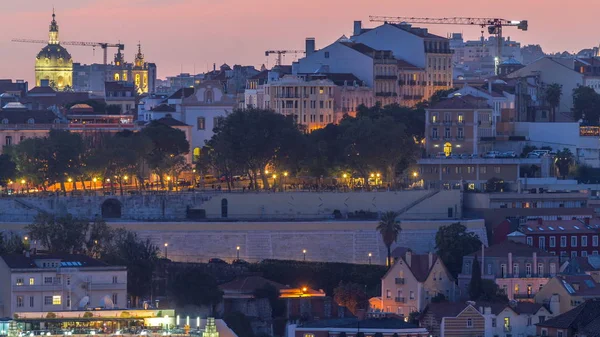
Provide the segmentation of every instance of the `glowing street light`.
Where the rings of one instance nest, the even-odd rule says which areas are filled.
[[[164,243],[165,251],[165,259],[168,259],[168,243]]]
[[[71,183],[72,182],[72,178],[68,178],[68,182]]]
[[[265,170],[265,174],[269,174],[269,171],[267,170]]]
[[[25,179],[23,179],[19,182],[22,184],[25,184],[26,183]]]
[[[369,262],[370,265],[371,263],[372,254],[370,251],[368,254]]]
[[[275,179],[277,178],[277,175],[275,174],[273,174],[272,178]]]
[[[284,172],[283,174],[285,178],[286,177],[288,176],[288,172]]]
[[[345,179],[347,178],[347,174],[345,173],[341,176]]]
[[[304,248],[302,252],[303,254],[303,261],[306,261],[306,256],[307,250],[305,249]]]
[[[240,246],[238,246],[236,247],[237,257],[238,261],[240,257],[239,258],[240,250]]]
[[[414,173],[413,171],[413,177],[415,177],[415,179],[418,175],[419,174],[415,171]]]
[[[126,181],[128,180],[128,176],[126,175],[122,178]]]

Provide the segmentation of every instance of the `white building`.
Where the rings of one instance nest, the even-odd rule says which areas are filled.
[[[467,85],[466,85],[461,88],[447,97],[451,97],[459,94],[463,96],[468,95],[472,96],[486,99],[488,105],[492,108],[493,114],[493,119],[496,125],[500,121],[501,113],[503,109],[515,109],[515,96],[512,94],[504,92],[500,94],[494,91],[490,87],[487,91]],[[491,86],[491,83],[488,84]]]
[[[488,307],[479,308],[485,319],[485,332],[484,337],[524,337],[536,335],[536,328],[535,324],[542,322],[552,317],[552,313],[543,305],[537,303],[512,301],[508,304],[491,303]]]
[[[76,310],[81,310],[87,307],[101,307],[106,309],[127,307],[127,271],[125,267],[111,266],[99,261],[83,255],[33,255],[29,256],[17,254],[0,256],[0,317],[12,317],[20,312],[50,312]]]

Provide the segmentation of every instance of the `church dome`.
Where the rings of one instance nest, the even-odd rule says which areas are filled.
[[[47,59],[51,61],[58,61],[62,60],[65,63],[72,61],[72,58],[69,52],[63,47],[59,44],[48,44],[37,54],[36,58],[40,60]]]

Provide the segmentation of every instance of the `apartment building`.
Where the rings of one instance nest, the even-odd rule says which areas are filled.
[[[557,220],[544,220],[540,218],[528,221],[521,226],[521,230],[526,236],[527,244],[534,247],[541,249],[555,255],[560,256],[561,260],[566,260],[570,257],[586,257],[590,255],[598,255],[600,248],[599,244],[600,224],[599,220],[587,218],[581,219]]]
[[[265,108],[274,110],[275,112],[291,117],[308,132],[325,127],[326,125],[334,122],[334,93],[336,86],[333,81],[326,79],[315,79],[294,75],[285,75],[278,80],[270,81],[264,85],[264,104]]]
[[[88,307],[100,307],[108,309],[128,307],[127,300],[127,271],[125,267],[111,266],[99,261],[83,255],[27,255],[14,254],[0,256],[0,317],[13,317],[21,312],[48,312],[78,310],[84,310]]]
[[[424,68],[421,68],[406,61],[402,60],[397,60],[398,72],[398,78],[399,90],[400,104],[404,106],[413,107],[418,103],[424,101],[426,90],[426,85],[427,74]]]
[[[482,278],[492,280],[505,292],[509,299],[526,300],[532,300],[535,295],[550,279],[556,275],[560,266],[558,257],[539,249],[526,245],[523,241],[525,236],[516,236],[502,243],[490,246],[481,251],[464,256],[462,270],[458,277],[458,284],[463,294],[466,294],[470,282],[475,258],[479,261],[480,265]]]
[[[454,279],[447,269],[442,261],[434,253],[424,254],[414,254],[410,250],[406,250],[404,254],[399,256],[394,264],[382,278],[382,285],[381,308],[386,312],[408,317],[411,312],[421,312],[432,299],[441,294],[447,299],[453,301],[455,297],[456,288]],[[395,252],[402,250],[398,249]]]

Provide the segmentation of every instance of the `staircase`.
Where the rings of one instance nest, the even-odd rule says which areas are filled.
[[[433,189],[423,196],[412,202],[407,205],[398,211],[398,214],[401,215],[405,213],[412,208],[424,201],[432,197],[440,192],[440,190],[438,189]]]

